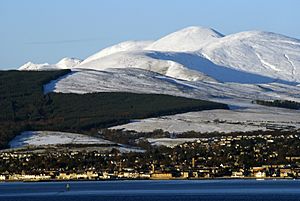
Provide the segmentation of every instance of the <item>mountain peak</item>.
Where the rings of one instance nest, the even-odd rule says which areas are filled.
[[[66,57],[62,59],[55,65],[59,68],[71,68],[78,65],[83,61],[81,60],[76,58],[72,58]]]
[[[182,32],[180,33],[193,34],[198,34],[203,36],[208,35],[216,37],[223,37],[224,35],[213,29],[208,27],[198,26],[191,26],[184,28],[173,33],[178,33]]]
[[[17,70],[30,70],[28,71],[33,70],[37,70],[51,66],[47,63],[40,64],[36,64],[30,61],[30,62],[25,63],[25,64],[18,68],[20,69]]]
[[[223,36],[223,35],[216,31],[210,28],[208,28],[197,26],[191,26],[177,31],[166,36],[156,41],[152,44],[150,45],[146,48],[147,50],[164,51],[178,52],[179,51],[195,51],[201,49],[201,47],[210,42],[218,38],[224,37]]]
[[[70,58],[66,57],[62,59],[56,64],[48,64],[50,63],[37,64],[32,62],[28,62],[20,67],[18,70],[38,70],[36,71],[43,70],[50,70],[61,69],[65,69],[72,68],[80,64],[82,60],[75,58]]]

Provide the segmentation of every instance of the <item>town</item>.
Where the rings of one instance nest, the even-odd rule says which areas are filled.
[[[94,150],[65,147],[64,151],[56,151],[55,148],[47,147],[43,149],[3,150],[0,154],[0,181],[38,181],[61,180],[105,180],[128,179],[212,179],[217,178],[221,179],[250,178],[256,179],[281,178],[289,178],[294,179],[300,177],[300,145],[299,134],[296,132],[273,132],[269,133],[265,132],[258,132],[252,135],[248,133],[232,135],[222,135],[210,137],[203,137],[191,142],[185,142],[174,147],[160,146],[143,146],[147,148],[142,152],[122,152],[116,148],[108,152]],[[146,141],[138,143],[146,145]]]

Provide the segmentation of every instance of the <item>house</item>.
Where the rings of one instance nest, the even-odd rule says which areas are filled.
[[[151,179],[157,179],[166,180],[174,178],[173,177],[171,173],[155,173],[151,174],[150,180]]]
[[[71,177],[69,174],[65,173],[58,173],[60,174],[56,176],[56,179],[61,180],[70,180],[70,176]]]
[[[282,178],[288,177],[292,177],[293,176],[293,172],[292,169],[288,168],[283,168],[285,169],[280,169],[280,177],[284,177]]]
[[[108,172],[104,172],[101,174],[99,174],[99,178],[102,179],[110,179],[110,176]]]
[[[181,172],[181,178],[188,178],[189,176],[189,172]]]
[[[51,178],[51,176],[42,174],[41,175],[37,175],[21,174],[14,174],[9,176],[8,180],[15,181],[33,181],[50,180]]]
[[[232,172],[232,173],[231,177],[234,178],[243,178],[244,176],[244,171],[242,170],[238,171],[236,171]]]
[[[138,176],[142,179],[150,179],[151,175],[147,173],[140,173],[140,176]]]
[[[0,175],[0,181],[5,181],[6,180],[6,176],[4,175]]]
[[[266,169],[263,167],[253,167],[251,168],[252,176],[253,176],[257,178],[265,178],[266,176]]]

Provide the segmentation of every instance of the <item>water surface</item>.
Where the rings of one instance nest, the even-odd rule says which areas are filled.
[[[250,180],[175,180],[170,181],[108,181],[86,182],[36,182],[24,183],[20,182],[16,183],[0,183],[0,201],[36,201],[40,200],[47,201],[120,201],[148,201],[152,200],[159,201],[191,201],[206,200],[219,201],[223,200],[227,201],[234,200],[256,201],[263,200],[300,200],[300,180],[266,180],[262,181]],[[70,190],[66,191],[66,184],[70,184]]]

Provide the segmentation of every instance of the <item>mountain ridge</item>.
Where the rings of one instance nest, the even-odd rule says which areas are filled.
[[[269,78],[267,82],[276,82],[280,80],[292,83],[300,83],[300,40],[279,34],[263,31],[246,31],[228,35],[224,35],[210,28],[192,26],[180,30],[167,35],[155,41],[126,41],[103,49],[75,65],[61,66],[45,64],[28,64],[18,69],[23,70],[43,70],[57,68],[83,68],[99,70],[104,70],[110,68],[140,68],[176,78],[190,81],[215,80],[228,82],[235,81],[231,79],[223,79],[223,77],[238,76],[245,74],[255,74],[250,83],[261,83],[265,81],[259,77],[261,76]],[[211,68],[224,73],[207,73]],[[187,54],[190,58],[182,58]],[[205,66],[210,63],[209,67]],[[181,56],[176,58],[174,56]]]

